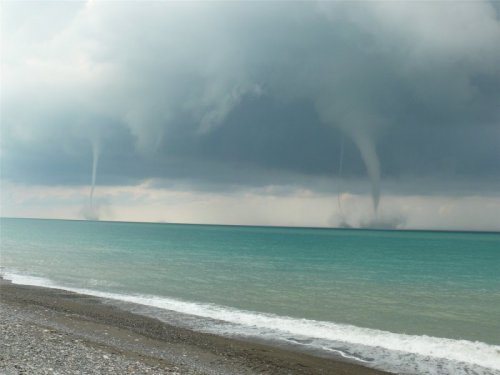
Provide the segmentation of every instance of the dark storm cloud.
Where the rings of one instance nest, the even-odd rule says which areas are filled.
[[[37,9],[31,3],[3,4],[3,19],[11,20],[2,30],[4,53],[2,109],[2,178],[30,184],[89,184],[92,165],[92,141],[100,139],[100,155],[97,184],[134,184],[147,179],[191,184],[201,189],[288,184],[314,185],[318,178],[333,176],[338,172],[341,141],[345,142],[343,178],[357,180],[369,170],[376,196],[379,162],[383,178],[452,182],[466,189],[489,189],[500,180],[500,25],[497,4],[485,2],[437,3],[223,3],[84,3],[61,8],[47,5]]]

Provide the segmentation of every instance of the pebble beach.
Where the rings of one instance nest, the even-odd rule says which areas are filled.
[[[320,358],[279,348],[202,333],[168,325],[154,319],[133,314],[107,304],[101,299],[60,290],[12,284],[4,280],[0,280],[0,375],[27,374],[212,374],[216,375],[235,374],[361,374],[384,374],[382,372],[344,361],[328,358]]]

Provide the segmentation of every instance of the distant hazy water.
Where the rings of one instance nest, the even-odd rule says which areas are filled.
[[[465,373],[473,370],[477,373],[496,373],[500,368],[500,248],[500,233],[380,231],[124,223],[18,219],[1,219],[1,271],[15,281],[75,289],[142,304],[227,321],[231,325],[204,328],[218,333],[252,335],[283,340],[370,362],[375,367],[399,371],[403,354],[394,354],[396,349],[414,355],[415,370],[424,373]],[[450,359],[454,367],[433,366],[417,362],[428,355]],[[461,357],[456,351],[463,350],[463,360],[472,365],[460,365]],[[383,353],[364,346],[385,348]],[[440,341],[431,337],[454,339]]]

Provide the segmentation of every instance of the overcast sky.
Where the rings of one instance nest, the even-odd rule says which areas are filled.
[[[110,2],[3,2],[1,6],[1,216],[242,224],[500,230],[500,1],[446,2]],[[90,192],[95,169],[95,191]]]

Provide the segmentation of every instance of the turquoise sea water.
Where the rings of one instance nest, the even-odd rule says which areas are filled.
[[[227,325],[203,323],[204,330],[227,334],[257,336],[358,359],[372,366],[393,371],[414,371],[418,373],[498,373],[500,367],[500,233],[382,231],[157,224],[18,219],[1,219],[1,265],[3,274],[17,282],[62,287],[149,306],[144,312],[160,317],[163,309],[225,321]],[[427,359],[436,357],[435,366]]]

